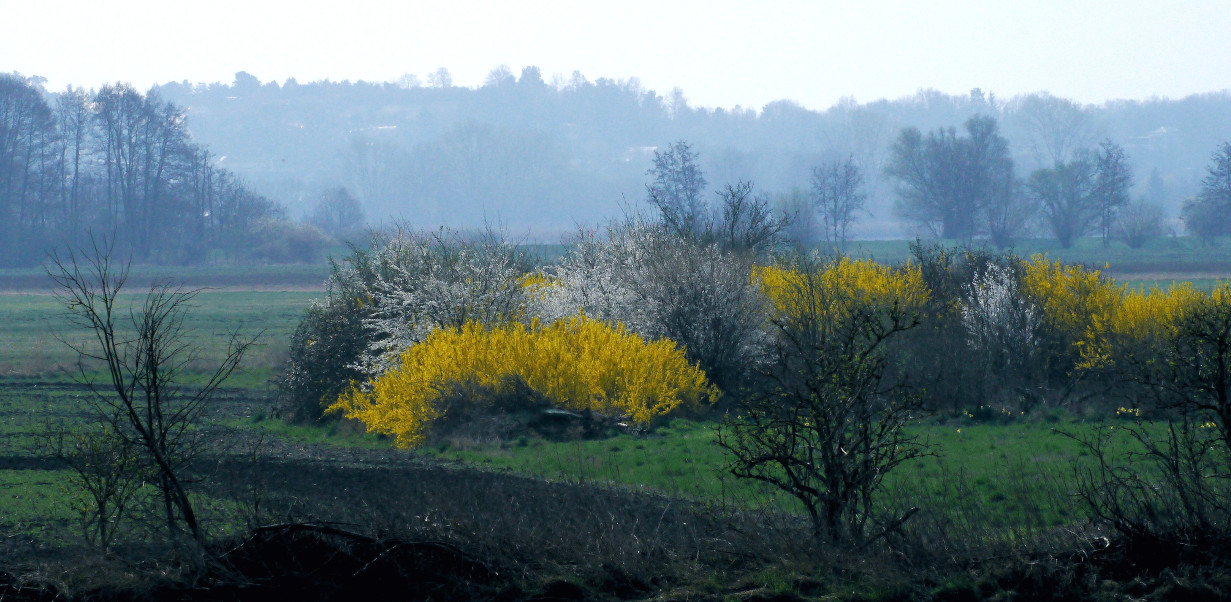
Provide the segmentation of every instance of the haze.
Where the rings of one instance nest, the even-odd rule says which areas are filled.
[[[245,70],[263,80],[393,81],[408,73],[423,77],[440,67],[448,68],[457,86],[478,86],[495,65],[539,66],[547,80],[579,71],[588,77],[637,78],[662,94],[680,86],[692,106],[754,108],[779,99],[791,99],[811,109],[823,109],[848,96],[860,102],[905,96],[925,87],[959,94],[978,87],[1004,98],[1042,90],[1083,103],[1186,95],[1231,88],[1231,71],[1224,68],[1231,49],[1224,25],[1231,22],[1231,3],[1201,2],[816,2],[480,2],[175,2],[58,2],[54,11],[44,3],[0,1],[0,54],[5,70],[46,77],[48,90],[126,81],[141,89],[170,81],[229,82],[236,71]]]

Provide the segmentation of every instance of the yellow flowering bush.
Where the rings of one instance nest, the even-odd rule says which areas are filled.
[[[510,376],[520,380],[528,388],[566,409],[626,416],[640,424],[670,412],[683,403],[713,403],[719,394],[702,371],[685,359],[683,350],[670,340],[647,341],[623,328],[579,315],[544,326],[535,321],[529,325],[511,323],[491,328],[471,321],[458,328],[442,328],[431,333],[425,340],[405,350],[394,367],[361,387],[353,387],[328,409],[365,423],[369,431],[394,436],[400,447],[415,447],[423,442],[427,427],[444,413],[436,402],[449,384],[467,382],[498,390],[509,385]]]
[[[1099,271],[1050,261],[1038,254],[1024,264],[1022,283],[1024,293],[1043,309],[1044,322],[1061,343],[1077,353],[1077,368],[1097,368],[1113,363],[1115,355],[1129,346],[1174,336],[1177,321],[1186,311],[1207,296],[1187,283],[1180,283],[1166,289],[1157,288],[1131,290],[1101,275]]]
[[[1043,320],[1048,330],[1057,335],[1066,346],[1071,346],[1078,351],[1091,342],[1093,324],[1109,324],[1122,299],[1124,291],[1112,281],[1103,277],[1098,270],[1090,270],[1078,265],[1065,265],[1058,261],[1053,262],[1041,255],[1035,255],[1030,261],[1025,262],[1021,281],[1022,293],[1043,311]]]
[[[801,302],[816,305],[818,300],[801,300],[797,291],[810,290],[822,294],[829,294],[831,298],[825,300],[828,310],[836,314],[852,310],[835,299],[847,299],[846,303],[867,303],[889,305],[896,303],[902,309],[920,308],[927,300],[929,292],[918,267],[910,264],[897,269],[868,259],[854,260],[843,257],[821,264],[815,274],[806,275],[796,270],[773,266],[756,267],[753,272],[753,277],[777,311],[790,314],[799,313],[799,308],[793,306]],[[815,286],[802,286],[806,277],[816,278]]]

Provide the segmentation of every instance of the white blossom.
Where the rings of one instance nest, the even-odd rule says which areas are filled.
[[[1021,364],[1030,358],[1038,347],[1041,312],[1022,297],[1016,280],[1009,270],[993,263],[982,274],[976,275],[971,284],[965,287],[962,309],[962,319],[971,347],[987,354],[993,361],[1006,365]]]

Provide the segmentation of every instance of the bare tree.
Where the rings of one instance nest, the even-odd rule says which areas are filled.
[[[800,500],[811,520],[814,538],[844,544],[858,544],[868,540],[868,527],[875,523],[873,499],[887,473],[905,462],[929,453],[904,427],[919,410],[919,398],[885,374],[890,362],[886,345],[893,337],[919,324],[916,316],[896,303],[876,303],[826,281],[819,267],[806,260],[784,294],[786,309],[771,320],[774,342],[767,362],[769,385],[765,393],[741,396],[719,429],[718,442],[729,454],[728,470],[737,477],[764,482]],[[892,528],[910,515],[886,523]]]
[[[1117,236],[1131,248],[1140,248],[1151,239],[1160,236],[1163,232],[1164,209],[1162,205],[1156,202],[1152,202],[1144,197],[1140,197],[1135,201],[1127,204],[1116,213],[1115,228]]]
[[[427,79],[428,85],[434,88],[451,88],[453,85],[453,81],[450,73],[448,69],[444,67],[440,67],[429,75]]]
[[[722,213],[717,221],[709,220],[705,227],[705,234],[701,238],[701,242],[716,241],[723,249],[745,254],[762,255],[781,243],[782,234],[791,222],[792,216],[775,214],[766,195],[753,193],[754,185],[749,181],[741,181],[734,185],[727,184],[718,194]]]
[[[1070,162],[1079,158],[1080,154],[1096,142],[1098,129],[1091,116],[1082,106],[1070,100],[1053,96],[1045,92],[1027,96],[1010,106],[1011,119],[1025,132],[1025,145],[1033,158],[1035,167]]]
[[[666,226],[677,234],[684,236],[695,236],[701,233],[706,225],[708,208],[703,196],[707,182],[696,161],[697,155],[685,140],[677,140],[664,151],[655,151],[652,168],[645,172],[654,179],[647,187],[647,201],[658,209]]]
[[[842,160],[835,159],[813,168],[811,181],[813,200],[821,218],[824,239],[828,245],[844,246],[847,240],[849,228],[854,221],[857,213],[863,210],[867,195],[863,192],[864,178],[852,155]]]
[[[347,189],[343,187],[334,187],[322,191],[313,207],[312,213],[308,222],[338,240],[344,240],[349,237],[353,239],[360,233],[364,225],[364,213],[359,201],[352,197]]]
[[[810,248],[818,239],[816,210],[809,193],[800,188],[794,188],[789,192],[775,195],[774,204],[780,216],[789,219],[790,223],[783,232],[784,237],[795,244]]]
[[[1027,182],[1027,188],[1040,204],[1045,218],[1053,233],[1063,248],[1069,248],[1075,239],[1087,233],[1098,216],[1098,209],[1093,193],[1097,174],[1095,165],[1086,158],[1067,163],[1059,163],[1053,168],[1036,170]]]
[[[1231,233],[1231,174],[1231,142],[1222,142],[1211,157],[1211,162],[1207,169],[1207,175],[1202,181],[1202,188],[1198,195],[1185,201],[1181,214],[1187,230],[1209,243],[1215,237]]]
[[[1100,232],[1105,247],[1108,243],[1113,230],[1115,211],[1129,203],[1129,190],[1133,183],[1133,178],[1127,155],[1122,146],[1106,138],[1101,144],[1094,156],[1096,171],[1093,193],[1093,198],[1098,207]]]
[[[80,228],[83,218],[83,213],[81,188],[83,172],[83,161],[89,158],[90,150],[87,145],[92,118],[90,95],[84,89],[69,87],[58,97],[56,112],[62,138],[61,151],[61,162],[65,170],[61,188],[61,201],[64,207],[68,227],[74,230]]]
[[[1001,249],[1011,246],[1017,239],[1030,231],[1031,223],[1039,213],[1037,199],[1031,195],[1027,194],[1021,181],[1011,177],[1002,181],[1002,193],[992,195],[989,199],[986,209],[987,233],[992,242]]]
[[[942,128],[925,136],[915,128],[904,129],[892,148],[892,156],[884,172],[897,181],[898,213],[906,219],[917,222],[943,238],[970,240],[986,225],[989,204],[1001,201],[1013,192],[1014,166],[1008,155],[1007,141],[999,134],[997,122],[993,117],[975,115],[965,123],[966,137],[959,137],[954,128]]]
[[[417,75],[410,73],[405,73],[396,80],[397,87],[407,90],[412,90],[421,86],[422,82]]]
[[[86,400],[109,435],[116,437],[116,447],[128,446],[137,450],[161,493],[168,532],[174,534],[182,523],[196,543],[203,542],[203,534],[185,484],[184,470],[200,449],[195,426],[216,389],[235,371],[255,340],[233,334],[227,351],[219,366],[194,388],[185,385],[187,370],[200,354],[188,341],[183,322],[200,289],[186,289],[165,283],[152,285],[139,307],[121,308],[121,292],[128,277],[130,264],[113,264],[111,242],[94,239],[90,248],[51,255],[48,273],[56,285],[55,296],[65,308],[69,322],[92,333],[91,343],[66,342],[79,356],[79,376],[92,392]],[[93,376],[101,363],[103,378]]]

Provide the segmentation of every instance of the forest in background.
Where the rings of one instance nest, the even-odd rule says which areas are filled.
[[[126,84],[107,85],[96,91],[73,88],[49,96],[38,79],[0,73],[0,268],[38,264],[53,246],[86,240],[88,232],[110,233],[129,256],[142,263],[183,264],[221,259],[282,262],[308,259],[322,247],[324,236],[299,226],[288,219],[284,206],[253,191],[240,175],[220,166],[209,149],[193,140],[188,131],[184,109],[153,91],[145,95]]]
[[[1003,248],[1032,237],[1056,237],[1064,248],[1097,228],[1104,239],[1119,238],[1135,248],[1158,235],[1196,234],[1205,242],[1224,233],[1227,187],[1218,176],[1231,164],[1225,133],[1231,130],[1231,94],[1224,91],[1175,100],[1117,101],[1087,107],[1043,92],[1004,100],[977,89],[964,96],[924,90],[911,97],[860,104],[850,99],[818,112],[784,99],[757,109],[692,108],[680,88],[661,96],[634,79],[589,81],[579,73],[546,81],[533,66],[516,75],[498,66],[479,88],[456,87],[442,68],[422,82],[410,74],[395,83],[266,82],[240,71],[231,84],[166,83],[143,93],[122,82],[95,90],[48,91],[39,77],[0,75],[0,265],[34,265],[55,244],[82,240],[87,231],[112,233],[137,261],[165,264],[318,262],[331,241],[361,240],[364,226],[400,225],[476,229],[494,225],[529,242],[554,243],[584,227],[657,205],[650,176],[667,156],[696,171],[688,202],[709,211],[735,190],[795,219],[787,235],[806,244],[932,236],[966,241],[986,239]],[[953,220],[960,214],[975,219],[967,228]]]
[[[1123,146],[1136,181],[1132,194],[1163,206],[1169,218],[1176,218],[1184,200],[1198,192],[1211,153],[1231,129],[1231,95],[1224,91],[1187,97],[1086,105],[1041,93],[1005,99],[977,89],[960,96],[925,89],[910,97],[861,103],[851,98],[825,110],[811,110],[785,99],[762,107],[704,108],[691,106],[681,89],[662,94],[645,88],[639,80],[588,79],[580,73],[548,79],[530,66],[519,74],[497,66],[480,88],[455,87],[443,68],[425,79],[408,74],[397,83],[264,81],[241,71],[231,84],[169,83],[155,88],[160,95],[185,107],[193,137],[211,147],[231,170],[244,174],[256,190],[286,203],[293,213],[307,214],[320,191],[342,185],[360,201],[370,221],[403,219],[421,227],[442,223],[462,228],[497,221],[539,240],[555,242],[560,233],[618,215],[625,206],[639,207],[645,197],[646,172],[655,153],[677,139],[689,140],[712,188],[749,179],[759,190],[783,200],[794,190],[808,190],[814,166],[849,156],[866,176],[867,209],[852,226],[855,238],[904,238],[920,233],[897,217],[893,182],[883,172],[901,129],[960,128],[973,115],[997,118],[1019,175],[1071,161],[1108,138]]]

